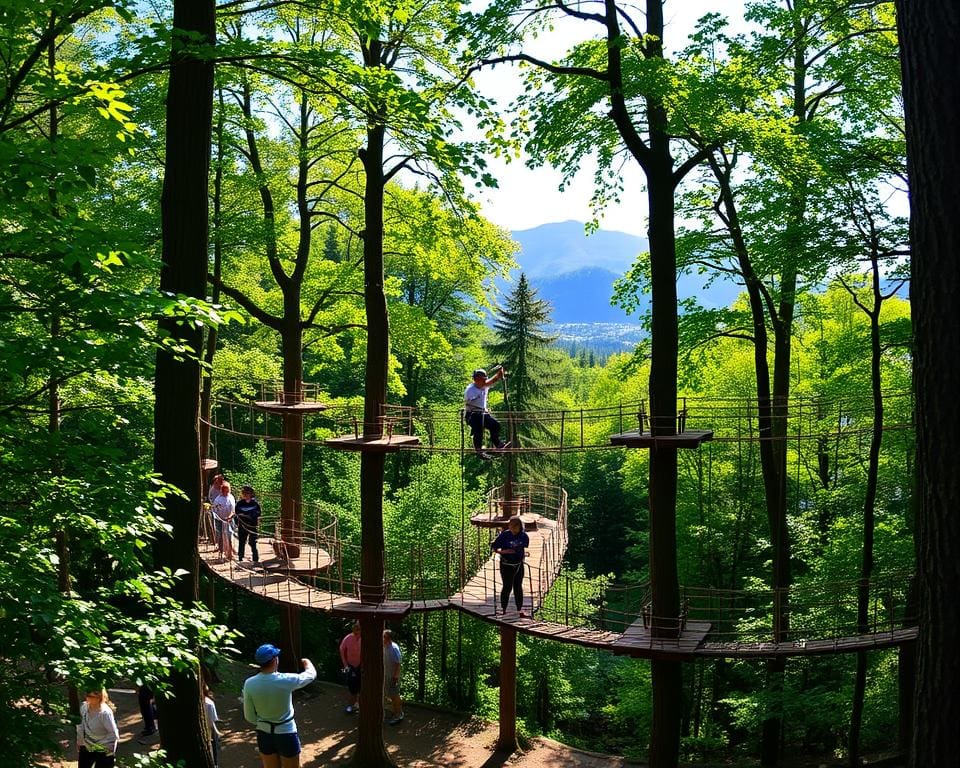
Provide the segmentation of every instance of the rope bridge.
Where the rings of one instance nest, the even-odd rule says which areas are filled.
[[[302,517],[306,522],[283,538],[301,545],[297,558],[272,545],[280,536],[278,519],[269,496],[260,530],[273,529],[269,557],[258,564],[222,559],[214,543],[211,515],[203,515],[199,543],[201,560],[213,574],[267,600],[350,617],[373,613],[389,618],[401,618],[409,612],[456,608],[488,622],[511,624],[523,633],[639,657],[735,657],[746,658],[843,652],[895,646],[916,638],[916,618],[905,609],[909,573],[886,573],[869,580],[869,631],[864,635],[857,630],[857,581],[835,582],[802,581],[787,589],[724,590],[689,586],[680,589],[680,616],[652,616],[649,584],[628,584],[605,579],[591,579],[562,570],[567,543],[567,497],[563,488],[533,484],[516,484],[513,490],[517,498],[525,498],[537,521],[524,569],[524,607],[527,617],[499,612],[499,560],[488,548],[498,530],[482,526],[447,536],[442,545],[404,549],[388,546],[385,565],[386,580],[378,585],[362,585],[359,574],[360,548],[338,539],[336,521],[325,518],[321,509],[305,504]],[[789,627],[780,642],[772,642],[774,605],[789,605]],[[488,509],[503,501],[503,488],[494,488],[487,494]],[[650,627],[675,627],[670,637],[653,636]],[[361,591],[379,596],[378,602],[361,601]]]

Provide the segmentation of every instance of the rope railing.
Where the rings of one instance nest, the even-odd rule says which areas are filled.
[[[858,579],[845,582],[802,582],[785,589],[718,589],[691,586],[680,588],[680,616],[652,615],[649,583],[625,583],[613,580],[584,577],[562,570],[566,543],[566,493],[560,488],[520,483],[514,491],[531,499],[530,506],[549,524],[538,559],[525,563],[525,605],[541,626],[592,631],[609,642],[635,627],[704,626],[702,647],[715,654],[786,646],[841,650],[852,640],[863,640],[857,617]],[[318,514],[313,526],[295,529],[293,538],[328,555],[314,575],[280,563],[229,563],[226,567],[229,579],[267,597],[322,610],[334,608],[337,601],[345,598],[422,604],[436,600],[435,608],[456,603],[456,596],[470,582],[481,598],[497,604],[501,582],[495,559],[488,548],[496,530],[475,528],[465,536],[449,535],[441,546],[387,547],[384,583],[364,585],[360,579],[360,547],[338,540],[336,520],[321,522]],[[869,580],[868,636],[881,637],[916,623],[916,617],[907,612],[906,596],[910,574],[890,571]],[[790,606],[788,626],[779,643],[774,643],[773,608],[778,601]],[[201,516],[201,549],[211,557],[213,529],[211,514]],[[273,498],[268,495],[260,530],[277,529],[279,517],[270,509]],[[660,646],[685,642],[683,631],[674,638],[658,638]],[[502,497],[500,488],[487,495],[490,502]]]
[[[617,434],[649,431],[653,422],[660,433],[712,431],[714,442],[818,441],[867,436],[873,429],[873,404],[869,398],[793,398],[789,402],[771,405],[767,412],[774,417],[763,430],[758,399],[706,398],[680,397],[670,416],[652,416],[647,400],[590,408],[573,408],[532,411],[493,411],[502,424],[511,423],[515,431],[523,432],[524,426],[537,427],[538,434],[550,436],[535,446],[514,445],[507,452],[549,452],[610,447],[610,436]],[[310,433],[301,442],[320,446],[329,438],[348,435],[358,439],[367,434],[418,436],[421,445],[402,448],[406,450],[423,450],[457,452],[463,449],[459,441],[461,414],[459,407],[423,409],[385,404],[373,424],[366,423],[360,403],[332,404],[326,410],[309,416]],[[209,423],[212,429],[225,433],[271,441],[284,439],[282,415],[257,409],[253,403],[215,400]],[[886,393],[887,430],[912,429],[912,393]]]
[[[317,383],[298,381],[294,389],[289,390],[281,379],[273,381],[264,381],[255,383],[257,393],[254,397],[254,401],[284,404],[307,403],[321,403],[324,392]]]
[[[630,626],[639,622],[647,629],[652,625],[685,627],[694,622],[710,625],[704,641],[715,646],[774,644],[773,607],[778,597],[790,606],[789,628],[781,644],[800,645],[825,641],[838,643],[860,636],[857,617],[857,592],[859,581],[806,583],[779,590],[727,590],[698,587],[682,587],[680,597],[680,616],[656,616],[650,610],[649,584],[629,584],[581,578],[562,571],[556,578],[538,613],[543,620],[572,627],[583,627],[623,633]],[[868,635],[882,635],[916,624],[917,617],[908,613],[906,597],[910,574],[891,571],[872,578],[869,583]]]

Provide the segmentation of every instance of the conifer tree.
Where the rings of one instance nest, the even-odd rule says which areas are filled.
[[[539,298],[536,289],[531,286],[525,274],[521,273],[517,286],[507,298],[503,307],[498,307],[494,324],[497,340],[488,347],[490,353],[507,371],[506,407],[511,413],[541,411],[552,406],[550,383],[556,372],[556,354],[552,347],[556,337],[545,330],[550,323],[552,308],[546,300]],[[510,426],[510,439],[515,447],[532,447],[542,444],[550,433],[548,427],[542,420],[520,415]],[[527,472],[539,467],[543,459],[525,455],[524,468]],[[514,475],[514,466],[511,462],[510,475]]]

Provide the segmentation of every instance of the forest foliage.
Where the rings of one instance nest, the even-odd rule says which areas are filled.
[[[611,122],[603,81],[609,44],[596,34],[596,14],[561,3],[492,3],[482,14],[451,0],[222,4],[216,49],[196,48],[216,61],[211,170],[210,291],[206,301],[160,293],[160,188],[164,171],[163,99],[170,42],[170,8],[132,2],[14,1],[0,9],[0,378],[0,453],[5,501],[0,517],[0,629],[4,637],[0,745],[10,761],[35,765],[70,718],[69,686],[148,681],[162,688],[166,669],[193,670],[259,644],[278,618],[254,600],[183,606],[170,596],[179,574],[155,570],[149,543],[169,533],[160,513],[173,489],[152,476],[152,372],[156,348],[193,356],[156,329],[161,316],[204,327],[214,353],[208,370],[214,401],[249,401],[260,383],[283,378],[282,332],[295,324],[303,380],[317,383],[326,402],[356,406],[362,399],[367,338],[363,311],[366,174],[362,158],[375,104],[385,127],[383,225],[384,289],[390,314],[388,401],[456,415],[471,369],[506,362],[510,389],[492,392],[491,405],[522,410],[597,409],[648,399],[649,345],[598,361],[550,347],[549,313],[524,278],[500,292],[516,253],[508,232],[485,219],[469,190],[493,184],[484,158],[524,150],[534,163],[555,165],[569,181],[589,158],[597,162],[595,210],[628,196],[619,171],[631,151]],[[877,307],[885,413],[874,513],[876,573],[910,573],[914,556],[910,310],[902,281],[910,262],[900,204],[907,180],[892,4],[749,2],[750,32],[732,31],[719,14],[707,15],[677,56],[649,59],[645,37],[627,23],[620,39],[625,106],[641,131],[647,128],[646,98],[659,99],[682,169],[677,181],[677,267],[744,287],[730,307],[708,308],[684,298],[679,323],[679,396],[757,409],[759,369],[765,361],[801,411],[782,444],[792,586],[856,581],[861,567],[871,411],[870,307]],[[853,656],[799,658],[787,667],[782,690],[770,692],[760,662],[712,659],[683,666],[682,754],[690,760],[754,754],[773,695],[783,715],[782,743],[816,754],[844,750],[853,693]],[[643,584],[649,577],[648,456],[642,451],[571,450],[544,454],[515,470],[568,490],[570,541],[560,583],[587,623],[603,625],[612,586]],[[756,434],[747,419],[727,422],[723,438],[680,456],[677,505],[678,575],[683,586],[762,591],[769,586],[773,551]],[[652,724],[650,664],[565,644],[521,640],[517,708],[525,733],[543,733],[588,749],[643,756]],[[489,489],[503,481],[504,466],[479,467],[452,450],[391,456],[383,489],[387,560],[402,574],[423,542],[457,542]],[[498,639],[494,629],[454,611],[409,618],[394,628],[410,659],[403,686],[421,700],[497,718]],[[355,547],[360,539],[359,461],[312,445],[303,452],[303,495]],[[278,444],[213,431],[210,450],[228,474],[267,497],[280,491],[281,463]],[[865,748],[888,749],[897,719],[897,655],[887,650],[870,654],[861,742]],[[519,62],[528,88],[514,105],[501,105],[475,87],[470,74],[482,61]],[[340,625],[323,615],[304,617],[304,650],[333,679]],[[533,35],[548,35],[557,15],[582,29],[582,40],[552,62],[518,54]],[[649,254],[640,254],[612,298],[628,311],[650,284]],[[567,438],[555,428],[530,422],[516,439],[527,447]],[[371,66],[357,40],[387,40],[386,66]],[[445,443],[459,442],[455,418],[435,425]],[[306,423],[307,439],[329,437],[331,425],[320,420]]]

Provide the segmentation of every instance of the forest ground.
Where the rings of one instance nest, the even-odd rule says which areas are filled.
[[[468,715],[408,703],[404,706],[405,720],[397,726],[384,725],[384,739],[387,749],[397,764],[406,768],[617,768],[646,765],[620,757],[587,753],[552,740],[538,737],[525,740],[523,752],[507,755],[493,752],[498,733],[497,723],[484,721]],[[344,714],[345,688],[321,680],[295,696],[296,719],[303,744],[301,768],[348,765],[356,738],[357,716]],[[243,719],[240,692],[244,678],[256,669],[235,663],[228,666],[215,694],[222,736],[220,768],[261,768],[253,730]],[[114,703],[121,737],[118,755],[129,766],[129,756],[158,748],[157,744],[141,746],[136,739],[142,727],[135,691],[131,688],[110,688],[110,696]],[[837,759],[795,755],[782,761],[782,768],[829,768],[848,764]],[[62,743],[67,759],[49,761],[50,768],[76,768],[76,750],[71,731],[63,734]],[[697,763],[702,768],[713,766],[752,766],[752,761],[729,760],[718,763]]]
[[[627,765],[636,765],[620,758],[586,754],[552,740],[536,738],[526,741],[524,753],[511,756],[495,754],[493,748],[497,738],[497,725],[465,715],[407,703],[405,707],[405,720],[395,728],[384,723],[384,740],[389,752],[398,764],[412,768],[495,768],[506,765],[512,768],[620,768]],[[356,738],[357,716],[344,714],[345,688],[321,680],[295,696],[296,719],[303,744],[301,768],[348,764]],[[243,678],[256,669],[233,664],[216,688],[215,697],[222,736],[221,768],[261,768],[252,727],[244,721],[239,695]],[[132,688],[110,688],[110,696],[114,703],[121,736],[118,756],[127,756],[158,748],[138,744],[137,737],[142,727],[135,692]],[[50,768],[76,768],[76,749],[70,733],[63,733],[66,760],[49,762]]]

